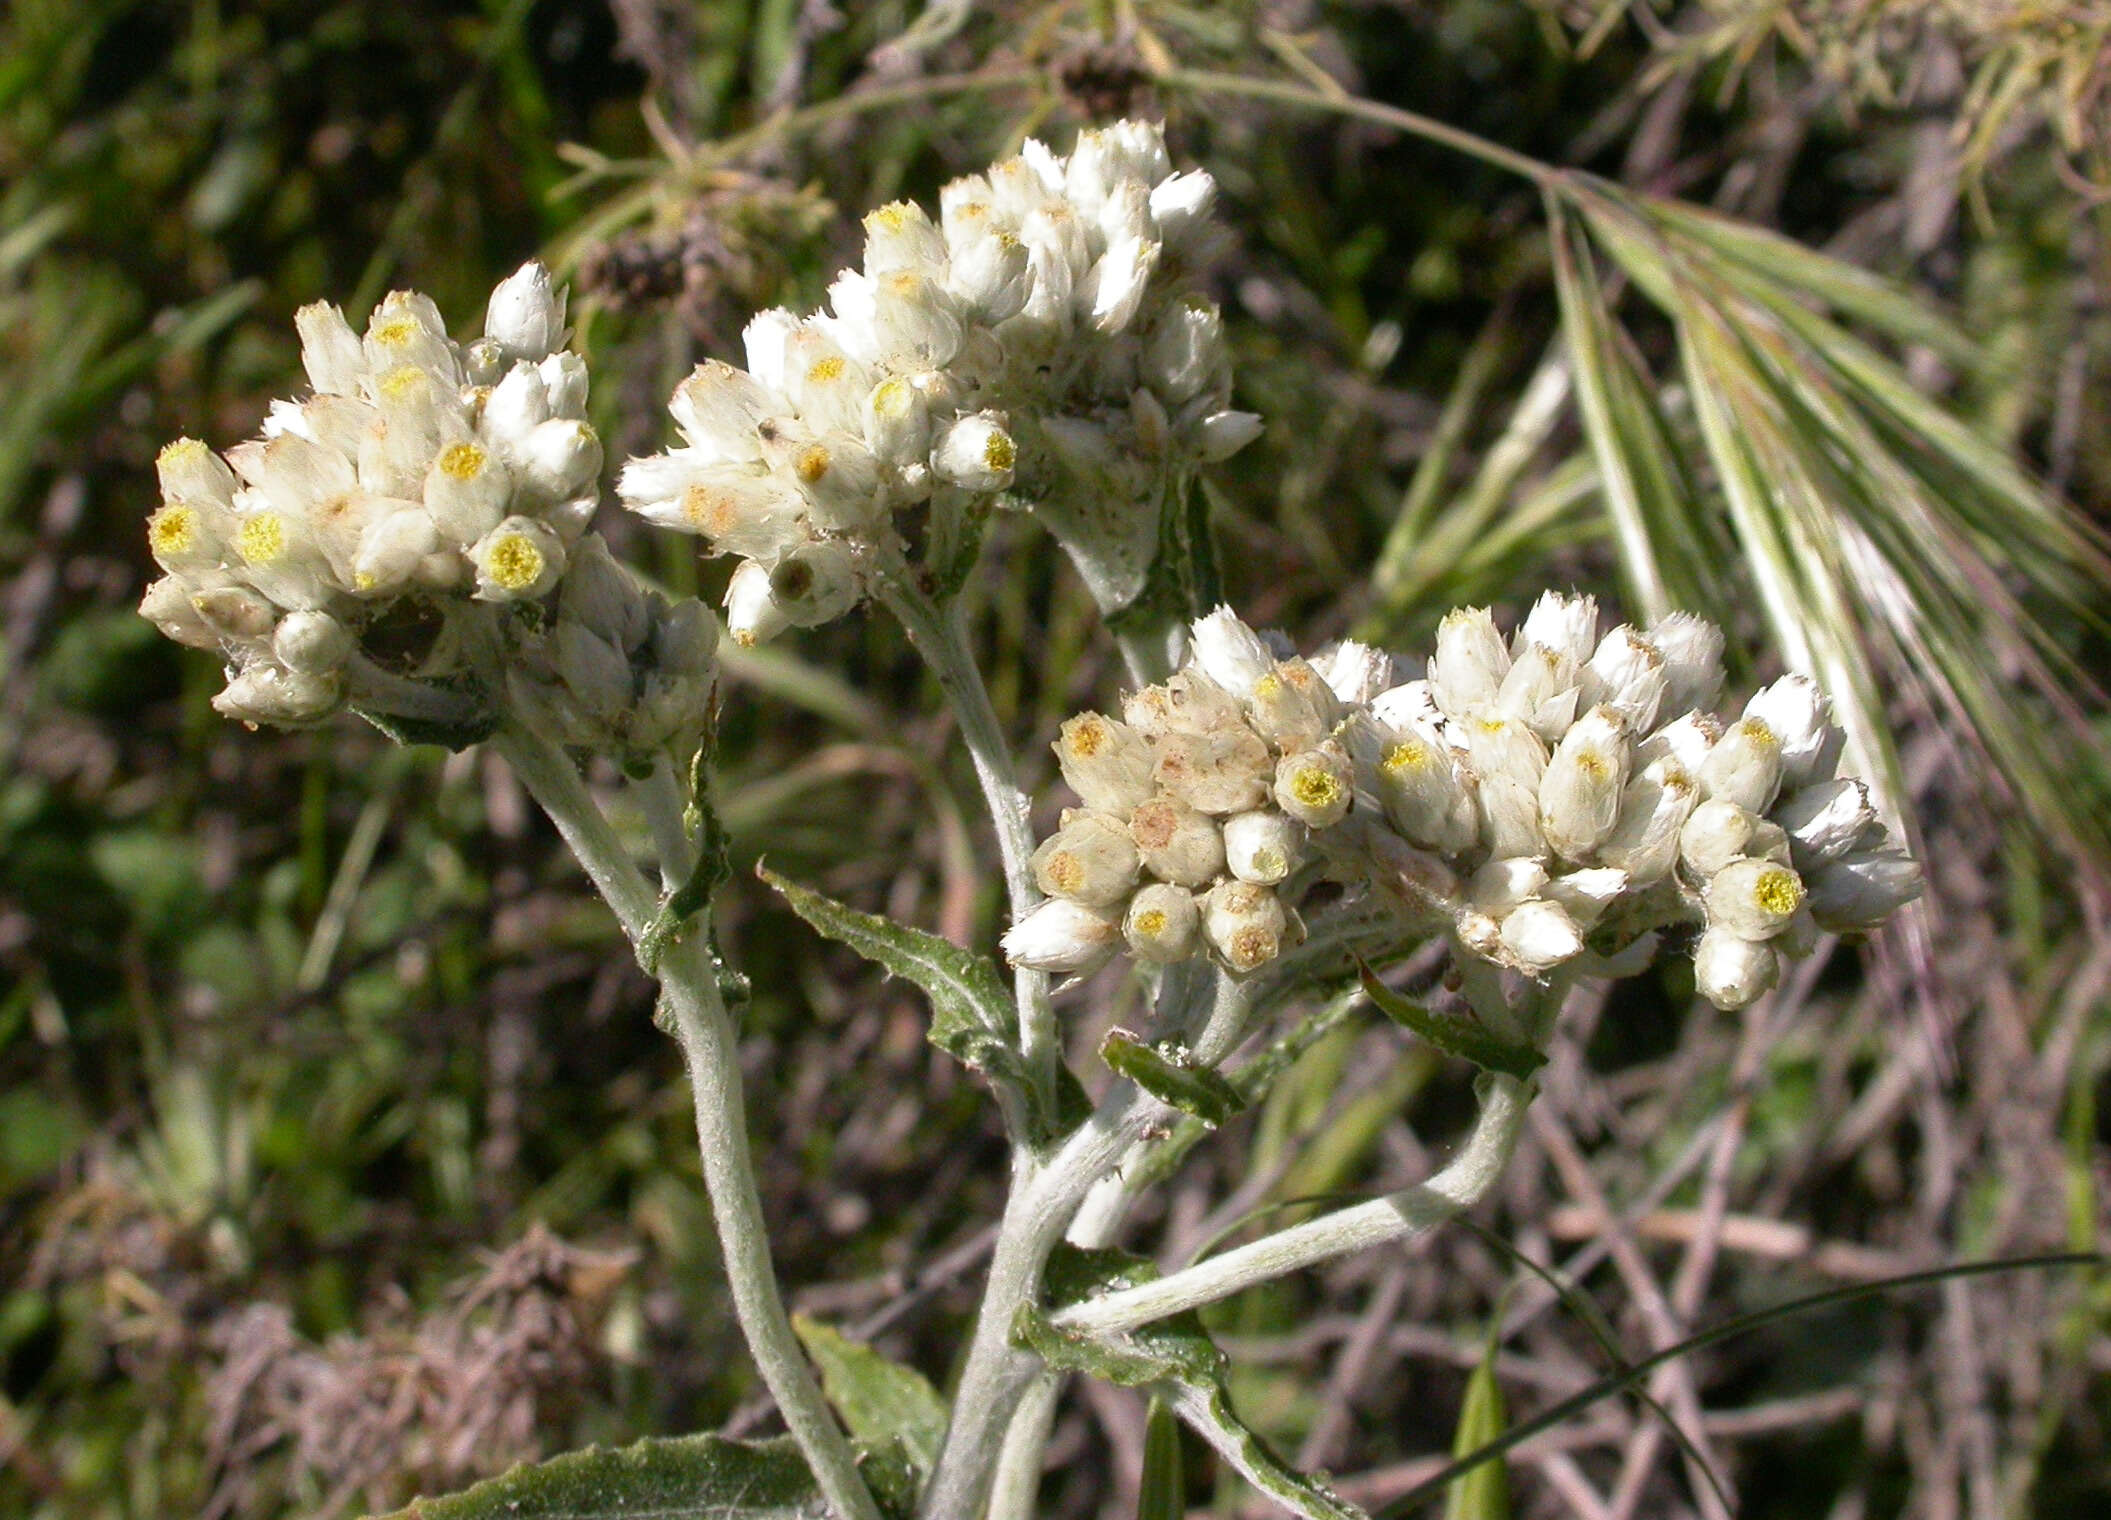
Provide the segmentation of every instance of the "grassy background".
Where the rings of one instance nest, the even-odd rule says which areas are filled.
[[[1473,488],[1558,321],[1538,197],[1496,172],[1370,126],[1133,89],[1154,46],[1195,65],[1276,68],[1285,45],[1348,86],[1559,162],[1716,205],[1915,284],[1971,332],[1974,363],[1902,354],[1916,377],[2101,521],[2111,497],[2111,243],[2100,145],[2061,136],[2060,104],[2092,78],[2087,13],[1992,123],[1971,90],[2014,46],[1944,7],[1863,35],[1850,5],[1742,7],[1802,31],[1704,32],[1736,7],[1460,3],[1117,8],[1145,30],[1110,48],[1078,6],[992,5],[910,54],[911,6],[566,0],[304,5],[18,0],[0,20],[0,1464],[0,1512],[45,1517],[308,1515],[383,1506],[586,1440],[767,1421],[720,1292],[677,1062],[612,926],[507,776],[479,756],[396,750],[352,722],[312,734],[246,734],[210,713],[213,670],[136,618],[155,448],[185,431],[227,445],[297,382],[292,308],[415,285],[467,329],[489,284],[539,249],[570,260],[610,454],[654,445],[669,383],[769,301],[812,302],[872,203],[933,190],[1032,129],[1062,137],[1097,111],[1165,108],[1176,150],[1218,173],[1234,242],[1216,279],[1264,440],[1214,487],[1233,601],[1311,644],[1377,616],[1411,649],[1454,601],[1522,602],[1547,583],[1619,591],[1603,510],[1574,420],[1559,423],[1488,493]],[[1568,1263],[1634,1353],[1790,1292],[1973,1256],[2101,1246],[2111,1144],[2106,950],[2089,903],[2102,862],[2029,830],[1914,691],[1883,671],[1939,911],[1931,937],[1832,956],[1798,992],[1738,1017],[1695,1011],[1671,973],[1573,1009],[1539,1122],[1487,1225],[1537,1258]],[[1753,1516],[2090,1516],[2111,1500],[2111,1279],[2004,1277],[1830,1311],[1702,1356],[1658,1393],[1706,1416],[1707,1450]],[[818,945],[742,874],[726,895],[727,943],[756,984],[743,1047],[766,1198],[794,1301],[944,1378],[961,1335],[1004,1156],[980,1091],[924,1045],[918,1000]],[[729,699],[724,794],[743,858],[981,944],[999,927],[969,781],[927,687],[892,630],[856,619],[741,663]],[[1476,1236],[1456,1230],[1428,1251],[1363,1258],[1232,1302],[1217,1315],[1242,1409],[1282,1447],[1380,1502],[1442,1450],[1493,1313],[1508,1316],[1498,1376],[1522,1413],[1584,1385],[1606,1365],[1588,1333]],[[1334,1033],[1142,1213],[1134,1243],[1177,1255],[1271,1203],[1410,1180],[1463,1121],[1466,1076],[1364,1019]],[[1040,780],[1055,723],[1113,689],[1110,646],[1043,542],[1011,532],[973,591],[999,705]],[[1519,1514],[1684,1514],[1695,1493],[1647,1408],[1616,1401],[1516,1462]],[[1065,1404],[1046,1499],[1050,1514],[1132,1513],[1144,1415],[1103,1389]],[[736,160],[684,166],[687,147],[865,83],[1024,61],[1054,85],[959,95],[762,139]],[[725,575],[607,513],[606,529],[641,569],[710,594]],[[2097,631],[2056,605],[2041,610],[2083,671],[2103,669]],[[2102,784],[2096,731],[2061,731],[2076,794]],[[1748,677],[1779,665],[1749,605],[1731,626]],[[1191,1452],[1190,1501],[1235,1514],[1246,1501]],[[1080,1052],[1132,994],[1113,984],[1075,1023]],[[1392,541],[1407,572],[1375,601],[1368,570]],[[1639,314],[1636,341],[1662,362],[1670,335]]]

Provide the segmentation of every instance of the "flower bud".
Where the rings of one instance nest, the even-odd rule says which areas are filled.
[[[1257,885],[1274,886],[1287,878],[1300,862],[1306,845],[1306,828],[1292,818],[1269,808],[1234,815],[1225,821],[1222,832],[1224,860],[1233,877]]]
[[[564,345],[566,291],[554,285],[550,273],[540,262],[530,261],[494,289],[488,304],[483,333],[503,345],[512,355],[533,361],[542,359]]]
[[[1213,388],[1229,367],[1221,314],[1212,302],[1192,296],[1160,315],[1144,348],[1143,376],[1167,403],[1176,407]]]
[[[314,391],[323,394],[357,396],[368,366],[358,335],[351,329],[338,306],[319,301],[296,310],[295,323],[301,342],[303,365]]]
[[[1205,733],[1175,733],[1162,740],[1156,750],[1154,777],[1157,787],[1205,813],[1219,815],[1259,808],[1268,798],[1275,770],[1265,744],[1242,724]]]
[[[631,663],[625,652],[580,622],[559,619],[552,635],[557,672],[582,710],[598,724],[611,725],[634,707],[636,688]]]
[[[1171,796],[1158,796],[1141,803],[1130,812],[1128,830],[1145,868],[1159,880],[1188,887],[1206,886],[1224,871],[1226,862],[1226,839],[1215,820]]]
[[[668,407],[685,440],[708,462],[748,463],[761,459],[760,421],[782,409],[778,401],[756,377],[720,360],[707,360],[676,388]],[[785,317],[783,312],[758,315],[757,323],[769,316]]]
[[[1548,763],[1539,788],[1541,826],[1546,839],[1557,853],[1571,860],[1584,860],[1611,832],[1617,820],[1622,792],[1627,780],[1629,744],[1617,716],[1601,706],[1584,715],[1561,739]]]
[[[511,462],[523,463],[528,440],[535,429],[552,419],[547,387],[537,367],[524,360],[515,363],[485,397],[478,425],[483,440]]]
[[[907,379],[895,375],[881,381],[866,395],[861,416],[864,439],[875,458],[898,469],[924,459],[930,450],[931,418],[929,402],[921,391]]]
[[[1480,839],[1492,856],[1500,858],[1534,857],[1546,855],[1548,847],[1540,829],[1537,790],[1505,775],[1482,775],[1476,792],[1480,809]]]
[[[1183,887],[1162,882],[1143,885],[1130,901],[1122,922],[1122,932],[1131,950],[1139,960],[1157,964],[1169,964],[1187,959],[1194,953],[1199,937],[1201,910],[1193,894]]]
[[[1394,685],[1394,663],[1390,655],[1371,646],[1352,641],[1343,641],[1313,661],[1314,669],[1339,701],[1353,708],[1367,706]]]
[[[1088,807],[1120,814],[1151,794],[1152,759],[1147,743],[1133,728],[1090,711],[1064,722],[1053,748],[1064,779]]]
[[[459,546],[474,543],[501,522],[512,490],[512,480],[504,465],[478,444],[464,440],[445,446],[435,455],[424,480],[422,493],[427,512],[440,534]]]
[[[341,621],[325,612],[309,610],[292,612],[279,621],[273,635],[273,652],[278,661],[291,671],[307,676],[326,676],[343,669],[354,648],[354,637]]]
[[[213,707],[224,716],[253,725],[266,723],[286,727],[308,726],[323,721],[339,709],[342,693],[341,683],[336,676],[309,675],[291,671],[269,660],[257,659],[245,666],[213,700]]]
[[[1645,635],[1662,656],[1666,682],[1659,709],[1661,715],[1673,717],[1712,707],[1723,683],[1723,634],[1714,624],[1692,614],[1676,611],[1659,620]]]
[[[1184,171],[1159,180],[1149,192],[1148,207],[1154,226],[1169,243],[1193,234],[1208,222],[1214,207],[1217,187],[1213,177],[1205,170]]]
[[[1103,912],[1060,898],[1053,898],[1039,905],[1003,935],[1000,946],[1013,966],[1061,974],[1083,974],[1103,965],[1123,943],[1118,920]]]
[[[735,644],[745,648],[752,648],[775,637],[791,625],[791,621],[772,594],[770,573],[758,562],[750,559],[742,561],[730,578],[724,600],[727,629]]]
[[[1766,860],[1745,858],[1733,861],[1709,878],[1703,897],[1711,928],[1720,928],[1746,939],[1767,939],[1781,932],[1803,904],[1806,895],[1802,881],[1790,867]]]
[[[1193,622],[1190,661],[1222,689],[1241,699],[1249,697],[1260,680],[1274,670],[1278,658],[1258,634],[1236,616],[1229,606],[1220,606],[1211,613]]]
[[[603,448],[593,428],[584,421],[554,417],[531,428],[519,446],[523,486],[543,501],[554,502],[578,496],[597,480],[603,461]]]
[[[1579,668],[1589,659],[1598,643],[1596,599],[1587,595],[1566,596],[1549,590],[1540,596],[1522,624],[1515,640],[1514,658],[1535,645],[1550,652],[1572,668]]]
[[[1743,716],[1763,722],[1778,742],[1783,785],[1791,789],[1832,776],[1845,735],[1829,721],[1829,705],[1814,681],[1793,673],[1758,691],[1747,704]]]
[[[1396,731],[1408,731],[1419,727],[1433,735],[1442,736],[1455,727],[1436,700],[1432,681],[1423,679],[1395,686],[1378,694],[1370,703],[1370,714],[1382,724]]]
[[[1810,879],[1809,905],[1817,924],[1833,933],[1872,929],[1924,891],[1919,863],[1901,851],[1885,848],[1855,852],[1820,867]]]
[[[1788,833],[1797,869],[1806,871],[1847,854],[1880,827],[1865,782],[1854,778],[1839,778],[1804,787],[1778,803],[1770,816]]]
[[[1239,452],[1264,432],[1264,420],[1257,414],[1243,411],[1227,410],[1213,413],[1202,418],[1196,429],[1193,444],[1197,456],[1205,463],[1219,463]]]
[[[1597,859],[1628,874],[1636,886],[1647,886],[1669,874],[1679,859],[1680,833],[1699,800],[1698,787],[1689,774],[1667,759],[1650,765],[1630,780],[1621,795],[1618,818],[1612,830],[1597,848]]]
[[[1662,762],[1670,763],[1697,781],[1700,769],[1722,734],[1721,724],[1708,713],[1690,712],[1659,728],[1635,748],[1634,763],[1639,768]]]
[[[232,513],[211,504],[171,499],[149,516],[147,528],[148,545],[156,562],[166,571],[197,570],[218,566],[228,554],[228,536],[233,526]]]
[[[1520,719],[1491,713],[1468,720],[1465,725],[1469,758],[1477,774],[1484,780],[1500,776],[1537,791],[1549,758],[1545,742]]]
[[[1630,886],[1630,878],[1624,870],[1607,867],[1596,867],[1572,872],[1550,880],[1543,896],[1562,907],[1579,929],[1588,932]]]
[[[1279,956],[1289,931],[1288,916],[1278,896],[1266,886],[1230,879],[1212,888],[1203,901],[1203,925],[1206,938],[1228,968],[1238,974],[1250,973]]]
[[[1128,724],[1149,738],[1161,738],[1180,733],[1200,733],[1245,727],[1240,701],[1197,668],[1190,665],[1160,684],[1141,688],[1125,699],[1123,713]]]
[[[278,613],[268,599],[244,587],[224,585],[197,592],[190,597],[191,606],[199,618],[218,638],[237,643],[261,640],[272,634]]]
[[[661,610],[654,620],[650,636],[655,662],[659,670],[671,679],[713,678],[719,635],[718,620],[701,602],[686,598]]]
[[[1007,489],[1012,482],[1018,450],[999,413],[979,412],[956,420],[940,434],[932,450],[931,464],[940,479],[974,492],[992,492]]]
[[[1428,667],[1430,688],[1437,704],[1452,718],[1463,719],[1494,703],[1512,663],[1487,608],[1461,608],[1445,614],[1436,633],[1435,650]]]
[[[408,505],[373,517],[362,531],[353,560],[352,586],[358,593],[376,597],[397,594],[417,580],[427,559],[442,550],[442,543],[430,515],[421,507]]]
[[[1467,897],[1476,909],[1499,918],[1520,905],[1539,896],[1549,881],[1548,873],[1539,861],[1527,857],[1491,860],[1474,873],[1467,885]]]
[[[1120,821],[1090,810],[1072,813],[1057,833],[1044,840],[1031,859],[1035,882],[1045,894],[1096,907],[1111,907],[1125,900],[1135,886],[1140,866],[1138,848]]]
[[[555,532],[542,521],[516,515],[505,520],[471,547],[468,554],[476,574],[478,599],[496,601],[527,600],[539,598],[555,587],[565,568],[565,548]]]
[[[1770,943],[1745,939],[1724,929],[1712,927],[1701,935],[1693,953],[1696,989],[1719,1010],[1734,1011],[1750,1005],[1779,982],[1781,967],[1780,957]]]
[[[1604,637],[1582,672],[1582,702],[1605,707],[1618,718],[1630,735],[1646,734],[1654,727],[1667,681],[1662,654],[1635,629],[1623,624]]]
[[[1343,734],[1369,788],[1376,795],[1388,819],[1401,834],[1418,845],[1448,853],[1464,851],[1479,833],[1470,777],[1447,746],[1431,730],[1416,723],[1385,729],[1359,713],[1351,719]]]
[[[1583,946],[1582,935],[1566,910],[1556,903],[1542,900],[1523,903],[1501,920],[1501,944],[1506,955],[1520,970],[1537,977],[1581,953]]]
[[[584,359],[574,351],[562,350],[545,357],[538,366],[538,374],[543,381],[552,417],[580,420],[584,417],[589,385],[589,378]]]
[[[1745,856],[1759,820],[1753,812],[1735,803],[1718,798],[1699,803],[1692,811],[1680,832],[1679,856],[1689,871],[1704,882],[1730,863]]]
[[[838,540],[817,540],[800,545],[780,560],[768,577],[771,597],[786,619],[796,627],[816,627],[848,612],[863,595],[851,547]]]
[[[1327,828],[1336,823],[1348,812],[1352,796],[1351,770],[1347,757],[1331,746],[1303,751],[1283,758],[1276,768],[1273,794],[1278,808],[1311,828]]]
[[[1503,959],[1503,945],[1501,924],[1494,916],[1476,909],[1469,908],[1458,913],[1454,925],[1454,932],[1462,945],[1481,959],[1495,961]]]
[[[632,651],[644,643],[652,627],[652,606],[631,574],[616,562],[603,540],[597,536],[585,539],[571,550],[566,574],[559,589],[558,614],[563,621],[578,622],[619,649]]]
[[[181,577],[170,575],[156,580],[148,586],[139,606],[140,613],[155,624],[165,635],[178,643],[197,648],[217,648],[220,642],[219,636],[194,606],[190,586]]]
[[[1329,735],[1342,715],[1341,703],[1310,663],[1296,657],[1279,661],[1254,682],[1246,706],[1255,729],[1284,752],[1312,748]]]
[[[1778,737],[1766,720],[1747,716],[1728,729],[1695,773],[1707,798],[1734,802],[1757,814],[1765,811],[1775,798],[1782,777],[1782,753]]]
[[[977,235],[952,239],[952,255],[947,274],[948,287],[964,306],[987,324],[998,324],[1021,311],[1032,289],[1027,246],[1014,234],[985,224]]]
[[[1580,693],[1578,686],[1580,665],[1567,651],[1544,644],[1527,642],[1519,646],[1497,695],[1496,710],[1526,725],[1548,743],[1557,740],[1574,721]]]

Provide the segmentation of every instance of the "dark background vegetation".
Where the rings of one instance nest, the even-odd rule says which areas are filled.
[[[292,309],[322,296],[360,312],[391,285],[426,289],[464,332],[493,281],[539,250],[568,261],[611,458],[656,444],[667,386],[765,303],[813,301],[872,203],[934,189],[1032,129],[1062,139],[1097,112],[1165,109],[1176,152],[1217,172],[1235,241],[1216,279],[1265,439],[1216,485],[1233,602],[1316,643],[1372,611],[1367,577],[1470,350],[1493,353],[1491,398],[1464,449],[1481,452],[1557,326],[1537,197],[1491,170],[1371,127],[1152,94],[1082,6],[995,5],[919,52],[881,49],[917,19],[906,4],[556,0],[369,4],[15,0],[0,28],[0,1513],[59,1517],[309,1515],[379,1508],[586,1441],[769,1421],[721,1293],[679,1067],[613,925],[495,761],[392,747],[351,720],[311,734],[247,733],[210,713],[215,672],[137,619],[155,449],[182,432],[230,444],[299,383]],[[1540,1118],[1488,1224],[1524,1251],[1571,1266],[1635,1354],[1789,1293],[1967,1258],[2101,1245],[2108,1164],[2106,959],[2079,865],[1959,781],[1952,750],[1900,708],[1939,915],[1929,951],[1836,955],[1807,986],[1744,1017],[1695,1012],[1670,976],[1573,1009]],[[1982,340],[1977,371],[1919,373],[2097,518],[2111,505],[2111,259],[2091,33],[2074,29],[2086,130],[2061,137],[2070,69],[1976,135],[1971,83],[2015,42],[1943,6],[1862,34],[1853,5],[1801,5],[1808,48],[1707,32],[1781,5],[1285,4],[1132,10],[1185,58],[1263,67],[1270,27],[1350,87],[1563,162],[1717,205],[1921,286]],[[1799,1318],[1702,1357],[1658,1391],[1701,1425],[1747,1516],[2099,1516],[2111,1502],[2111,1278],[2073,1273],[1986,1279]],[[795,1303],[945,1377],[998,1203],[1005,1153],[978,1087],[925,1045],[920,1001],[813,939],[741,873],[723,899],[725,938],[756,986],[744,1028],[751,1122],[781,1263]],[[999,925],[970,783],[927,687],[892,631],[856,618],[735,668],[721,790],[743,857],[985,945]],[[1227,1304],[1216,1319],[1252,1423],[1368,1501],[1401,1491],[1443,1447],[1512,1264],[1458,1230],[1427,1251],[1360,1258]],[[1188,1250],[1258,1206],[1412,1179],[1462,1122],[1467,1078],[1394,1032],[1352,1022],[1146,1209],[1137,1241]],[[1011,533],[976,593],[998,701],[1039,780],[1056,721],[1113,689],[1110,645],[1042,542]],[[1459,526],[1440,501],[1409,587],[1384,611],[1410,649],[1453,601],[1522,602],[1544,584],[1618,587],[1592,492],[1531,517]],[[1682,1514],[1694,1490],[1649,1411],[1615,1399],[1517,1461],[1520,1514]],[[707,172],[677,173],[668,156],[866,82],[969,69],[994,59],[1044,70],[1043,87],[951,96],[769,138]],[[1142,1410],[1102,1389],[1065,1404],[1045,1499],[1051,1515],[1132,1509]],[[1514,1411],[1575,1391],[1607,1366],[1582,1325],[1522,1286],[1497,1368]],[[604,514],[639,567],[708,595],[723,577]],[[1196,1452],[1190,1498],[1240,1510]],[[1770,668],[1757,617],[1732,630],[1750,669]]]

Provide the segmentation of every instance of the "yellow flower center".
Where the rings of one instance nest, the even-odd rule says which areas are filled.
[[[829,472],[831,461],[828,450],[820,444],[814,444],[801,451],[795,462],[795,472],[802,484],[813,485],[819,483]]]
[[[1138,933],[1147,938],[1156,939],[1164,934],[1168,926],[1168,916],[1164,910],[1156,909],[1149,909],[1138,914],[1134,922]]]
[[[1057,893],[1074,893],[1083,887],[1085,878],[1084,865],[1073,852],[1059,851],[1049,857],[1047,863],[1047,877]]]
[[[1574,758],[1575,767],[1586,777],[1595,781],[1602,781],[1611,774],[1613,768],[1609,757],[1598,749],[1586,748],[1578,751]]]
[[[378,382],[378,390],[385,400],[400,402],[406,400],[426,385],[427,377],[423,371],[411,365],[402,365],[388,371]]]
[[[685,489],[681,498],[684,518],[706,536],[719,537],[730,531],[737,521],[738,503],[733,492],[696,482]]]
[[[511,532],[497,540],[491,547],[487,557],[486,574],[493,583],[508,591],[522,591],[534,585],[543,575],[546,563],[545,555],[527,534]]]
[[[400,316],[383,320],[373,328],[372,335],[376,342],[386,348],[400,348],[410,343],[421,330],[420,326],[413,318]]]
[[[1381,758],[1381,768],[1391,774],[1423,771],[1430,767],[1435,758],[1433,747],[1418,740],[1409,739],[1390,747]]]
[[[251,516],[242,525],[237,534],[236,547],[243,559],[254,565],[270,565],[283,557],[287,550],[287,534],[283,518],[278,513],[266,511]]]
[[[829,356],[816,361],[807,371],[807,381],[814,384],[824,384],[836,381],[844,375],[847,366],[844,360],[837,356]]]
[[[1742,720],[1738,726],[1739,732],[1752,744],[1762,749],[1777,749],[1780,741],[1769,725],[1762,719],[1754,717]]]
[[[995,472],[1010,471],[1014,466],[1016,458],[1016,449],[1014,441],[1008,434],[1001,431],[993,431],[986,442],[984,453],[985,466]]]
[[[1277,939],[1273,931],[1257,926],[1248,926],[1237,931],[1232,937],[1227,958],[1235,970],[1250,971],[1272,960],[1277,955]]]
[[[872,409],[877,416],[889,420],[898,420],[910,414],[914,398],[913,388],[906,382],[897,377],[884,382],[873,391],[871,398]]]
[[[458,481],[473,480],[483,473],[488,463],[488,455],[479,447],[466,441],[451,445],[438,455],[438,465],[443,474]]]
[[[150,548],[157,557],[187,554],[197,547],[200,535],[198,515],[191,507],[172,503],[155,512],[149,519],[148,532]]]
[[[1291,781],[1291,793],[1301,804],[1314,809],[1332,807],[1344,796],[1341,780],[1331,771],[1321,766],[1307,766],[1296,772]]]
[[[206,445],[199,440],[185,437],[177,439],[164,446],[157,456],[157,463],[164,468],[189,463],[205,455],[208,451]]]
[[[1793,915],[1803,902],[1804,890],[1798,876],[1784,868],[1762,873],[1755,885],[1755,898],[1759,906],[1770,915],[1783,918]]]

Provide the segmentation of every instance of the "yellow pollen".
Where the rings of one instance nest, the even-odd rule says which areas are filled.
[[[899,231],[909,223],[908,207],[903,203],[898,202],[885,205],[872,212],[867,220],[885,231]]]
[[[807,379],[810,383],[823,384],[835,381],[842,377],[846,369],[846,362],[839,356],[827,356],[815,362],[807,371]]]
[[[378,389],[383,398],[393,401],[403,401],[425,386],[427,378],[424,372],[414,366],[402,365],[391,370],[378,381]]]
[[[1069,738],[1069,746],[1073,755],[1080,758],[1089,758],[1099,752],[1108,737],[1105,724],[1095,717],[1081,718],[1073,725]]]
[[[1310,691],[1317,683],[1316,673],[1308,665],[1301,661],[1284,663],[1280,668],[1284,678],[1292,687],[1302,691]]]
[[[1591,780],[1603,780],[1610,774],[1612,769],[1609,759],[1600,751],[1593,749],[1583,749],[1576,754],[1575,763],[1578,770]]]
[[[1294,797],[1305,806],[1316,808],[1330,807],[1342,797],[1342,782],[1330,771],[1320,766],[1309,766],[1297,772],[1292,780],[1291,790]]]
[[[500,538],[492,545],[487,558],[486,574],[493,583],[508,591],[522,591],[534,585],[543,575],[546,562],[544,554],[526,534],[510,533]]]
[[[976,220],[986,217],[989,212],[989,208],[985,203],[977,202],[969,202],[958,207],[955,215],[964,220]]]
[[[1793,915],[1803,902],[1804,890],[1798,876],[1787,870],[1776,870],[1761,874],[1755,886],[1755,898],[1759,906],[1770,915],[1783,918]]]
[[[823,446],[815,443],[798,454],[795,464],[795,472],[802,483],[809,485],[818,484],[827,474],[831,465],[829,451]]]
[[[733,494],[725,489],[698,483],[685,488],[681,500],[681,509],[686,520],[700,532],[711,537],[721,537],[732,529],[737,520],[737,502]]]
[[[1762,749],[1771,749],[1778,748],[1779,740],[1771,728],[1764,720],[1757,718],[1745,718],[1739,725],[1739,730],[1747,740]]]
[[[1277,937],[1269,930],[1256,926],[1249,926],[1238,931],[1233,935],[1227,958],[1235,969],[1242,971],[1252,970],[1274,958],[1277,952]]]
[[[1283,683],[1275,672],[1270,672],[1263,675],[1256,681],[1253,694],[1257,700],[1272,700],[1280,695]]]
[[[421,330],[420,326],[414,319],[407,317],[397,317],[382,321],[373,328],[372,336],[377,343],[388,348],[402,347],[410,343]]]
[[[1138,914],[1135,920],[1135,927],[1142,936],[1155,939],[1163,934],[1168,926],[1168,916],[1163,910],[1151,909]]]
[[[904,417],[911,411],[915,392],[908,383],[895,377],[884,382],[873,391],[871,398],[871,405],[876,415],[890,420]]]
[[[905,299],[912,298],[917,295],[925,283],[921,275],[911,270],[898,270],[885,277],[885,285],[891,294]]]
[[[372,591],[378,584],[378,578],[370,571],[360,571],[355,573],[353,578],[355,591]]]
[[[275,512],[262,512],[248,518],[237,532],[236,546],[243,559],[253,564],[268,565],[284,557],[287,546],[284,520]]]
[[[1054,889],[1059,893],[1075,893],[1084,885],[1085,871],[1082,863],[1072,852],[1062,851],[1050,856],[1047,863],[1047,876]]]
[[[454,479],[464,481],[472,480],[483,472],[488,462],[488,455],[479,446],[462,441],[450,446],[441,452],[437,462],[442,473]]]
[[[164,468],[192,461],[205,455],[208,451],[206,445],[200,440],[186,437],[177,439],[164,446],[157,456],[157,463]]]
[[[1408,740],[1393,746],[1381,757],[1381,766],[1386,772],[1395,774],[1406,771],[1420,771],[1428,768],[1435,758],[1431,746],[1416,740]]]
[[[1020,241],[1015,235],[1006,231],[1000,231],[996,236],[995,240],[999,248],[1007,252],[1021,246]]]
[[[196,511],[182,504],[170,504],[157,511],[148,520],[148,536],[151,550],[157,557],[189,553],[198,545],[199,525]]]
[[[984,456],[986,467],[993,471],[1009,471],[1015,466],[1016,448],[1013,439],[1005,432],[993,431],[986,442]]]
[[[1271,877],[1280,877],[1287,874],[1287,861],[1282,851],[1272,846],[1263,846],[1255,851],[1252,857],[1252,865],[1258,873]]]

